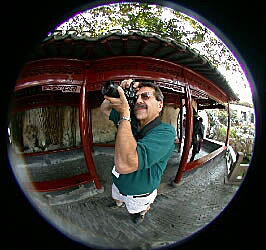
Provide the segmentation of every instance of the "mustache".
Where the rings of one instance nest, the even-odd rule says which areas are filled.
[[[142,108],[147,109],[147,105],[145,104],[136,104],[134,108],[135,110],[138,109]]]

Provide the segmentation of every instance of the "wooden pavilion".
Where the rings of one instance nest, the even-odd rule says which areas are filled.
[[[42,107],[53,107],[69,105],[79,107],[78,112],[81,144],[57,149],[37,152],[22,152],[25,157],[44,154],[50,154],[60,151],[69,151],[81,146],[89,173],[77,175],[62,179],[33,183],[36,192],[49,191],[63,189],[84,183],[94,182],[97,189],[101,189],[101,184],[97,175],[92,155],[93,147],[92,109],[100,106],[103,99],[100,91],[103,85],[107,80],[120,81],[126,78],[133,78],[137,80],[153,81],[160,87],[165,96],[164,103],[180,109],[179,120],[183,120],[183,108],[185,104],[186,114],[186,123],[184,144],[180,164],[174,182],[179,183],[184,173],[203,165],[226,151],[229,142],[230,114],[228,110],[228,123],[227,136],[224,145],[207,155],[190,163],[187,162],[192,139],[193,119],[193,107],[198,110],[211,109],[217,108],[222,109],[229,108],[229,103],[238,99],[225,79],[207,59],[184,44],[169,38],[165,38],[153,33],[145,33],[138,31],[129,31],[126,35],[119,30],[115,30],[103,36],[95,38],[88,37],[85,33],[79,34],[75,31],[62,32],[56,31],[42,42],[40,46],[33,51],[19,77],[16,84],[13,104],[11,112],[12,116],[19,112]],[[179,144],[182,140],[182,121],[178,130]],[[15,127],[11,124],[11,130]]]

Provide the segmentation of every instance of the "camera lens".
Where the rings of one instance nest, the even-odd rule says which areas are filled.
[[[115,84],[110,81],[109,81],[105,83],[102,89],[102,94],[110,97],[119,98],[120,96],[117,90],[118,85]]]

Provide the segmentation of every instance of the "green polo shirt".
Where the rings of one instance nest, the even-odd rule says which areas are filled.
[[[175,147],[175,143],[176,133],[174,127],[166,123],[161,123],[161,124],[153,128],[145,134],[145,136],[137,141],[138,163],[138,170],[132,173],[126,174],[120,174],[118,179],[112,174],[114,184],[117,186],[121,193],[128,195],[137,195],[142,194],[149,193],[159,187],[163,173],[165,169]],[[113,109],[110,114],[109,119],[113,121],[116,126],[118,121],[120,120],[120,114]],[[134,137],[138,133],[137,122],[136,118],[132,117],[131,127]]]

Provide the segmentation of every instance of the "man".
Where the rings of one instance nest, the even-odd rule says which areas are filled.
[[[202,146],[203,140],[204,135],[205,127],[203,124],[203,118],[201,117],[199,117],[198,121],[199,119],[200,134],[200,140],[198,150],[198,154]]]
[[[192,143],[192,147],[193,147],[192,151],[192,155],[190,159],[190,161],[191,163],[194,159],[196,154],[199,153],[200,149],[200,143],[202,139],[203,141],[203,136],[204,130],[203,125],[198,119],[199,116],[195,110],[193,110],[193,126]]]
[[[115,143],[115,155],[114,159],[115,165],[112,174],[113,179],[112,192],[112,197],[115,201],[115,207],[122,207],[124,203],[127,209],[137,224],[143,221],[144,216],[157,196],[157,189],[160,184],[161,178],[166,167],[169,159],[175,147],[175,140],[176,134],[175,130],[171,125],[160,122],[159,115],[163,107],[163,95],[158,86],[152,83],[134,83],[137,93],[137,99],[133,110],[131,111],[123,89],[128,88],[133,81],[132,78],[121,82],[120,87],[118,87],[120,98],[115,98],[104,96],[105,99],[101,106],[102,112],[109,116],[109,119],[112,120],[117,127],[117,133]]]

